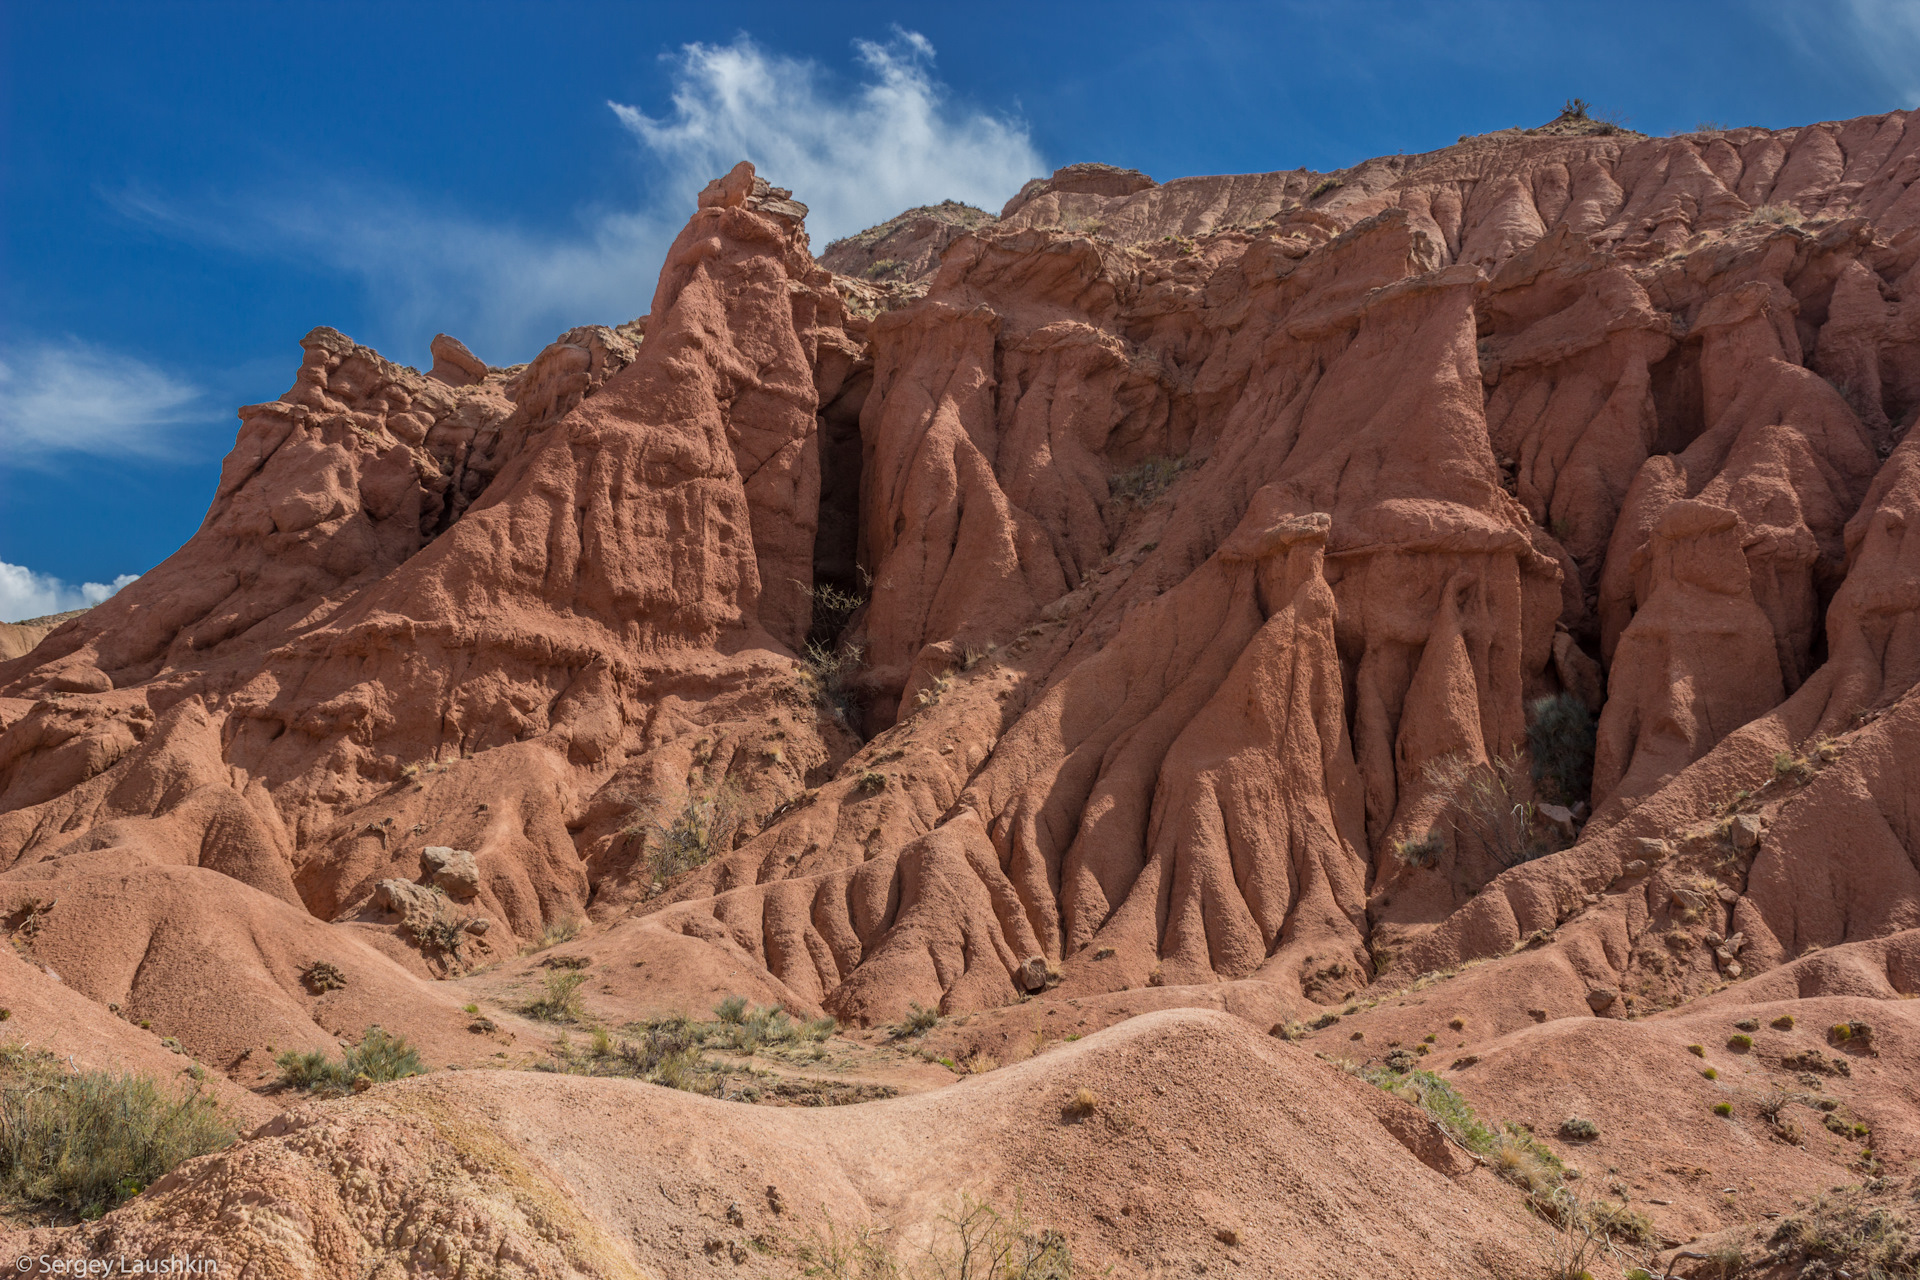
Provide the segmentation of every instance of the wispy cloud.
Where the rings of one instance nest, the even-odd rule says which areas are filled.
[[[1812,53],[1830,67],[1890,93],[1901,108],[1920,108],[1920,0],[1842,0],[1829,6],[1809,6],[1793,0],[1750,0],[1762,16],[1782,30],[1802,49]]]
[[[1908,108],[1920,108],[1920,3],[1915,0],[1847,0],[1846,6],[1858,39],[1859,51],[1880,73],[1901,97],[1901,104]]]
[[[427,334],[448,330],[496,364],[528,358],[556,333],[575,324],[625,321],[646,310],[666,248],[694,208],[699,189],[743,158],[810,206],[809,229],[817,247],[914,206],[952,197],[994,209],[1044,167],[1024,125],[958,105],[933,72],[934,48],[924,36],[896,28],[888,42],[856,41],[857,83],[842,83],[816,63],[769,52],[744,35],[725,45],[690,44],[668,58],[672,111],[658,120],[627,104],[608,104],[638,143],[654,179],[634,207],[588,215],[571,229],[530,228],[482,221],[445,209],[410,191],[341,182],[223,201],[130,191],[118,197],[124,211],[180,235],[244,253],[319,262],[361,280],[387,332],[360,336],[377,341],[403,334],[423,352]]]
[[[809,228],[817,246],[872,225],[914,205],[952,198],[996,209],[1043,166],[1023,123],[953,108],[946,91],[932,74],[934,48],[921,34],[896,28],[890,42],[856,41],[854,47],[868,79],[851,95],[837,96],[816,64],[768,53],[743,35],[728,45],[689,44],[677,60],[672,117],[655,120],[630,105],[608,104],[649,152],[669,167],[676,192],[684,195],[744,158],[810,206]]]
[[[279,257],[323,266],[358,279],[379,319],[379,331],[349,335],[387,348],[395,360],[423,360],[432,333],[451,332],[493,364],[527,360],[558,332],[581,323],[619,323],[646,312],[665,248],[675,231],[647,211],[604,214],[573,235],[485,222],[432,206],[403,188],[321,182],[267,196],[188,201],[143,190],[126,190],[116,198],[122,211],[180,236],[252,256]],[[412,350],[391,349],[404,340]]]
[[[177,427],[215,416],[201,389],[146,362],[75,340],[15,345],[0,352],[0,451],[12,464],[41,465],[59,453],[79,453],[122,458],[127,456],[164,457],[175,451]]]
[[[70,585],[57,578],[36,573],[25,567],[0,561],[0,622],[14,622],[88,607],[100,603],[136,579],[140,575],[127,574],[118,576],[110,584],[92,583]]]

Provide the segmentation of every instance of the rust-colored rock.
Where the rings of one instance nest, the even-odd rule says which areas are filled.
[[[1245,1031],[1244,1022],[1384,1070],[1448,1062],[1478,1108],[1549,1132],[1590,1103],[1609,1125],[1717,1124],[1686,1048],[1721,1008],[1880,1001],[1920,990],[1920,841],[1908,814],[1920,792],[1920,444],[1920,123],[1903,111],[1842,123],[1645,138],[1580,116],[1347,169],[1175,180],[1080,164],[1028,184],[1000,213],[931,205],[810,256],[802,204],[743,164],[703,190],[642,321],[569,331],[522,369],[492,369],[443,334],[425,376],[319,328],[285,397],[248,409],[203,529],[165,564],[0,666],[0,880],[17,943],[75,999],[135,1008],[210,1063],[257,1043],[319,1047],[378,1018],[460,1066],[535,1028],[455,1011],[541,976],[519,950],[583,933],[586,1013],[611,1025],[736,995],[864,1029],[944,1014],[941,1061],[991,1064],[1131,1018],[1110,1043],[1153,1059],[1158,1037],[1339,1098],[1339,1121],[1469,1219],[1412,1247],[1383,1227],[1366,1255],[1417,1274],[1515,1274],[1513,1223],[1491,1244],[1474,1172],[1419,1113]],[[326,1241],[359,1238],[315,1152],[355,1131],[380,1150],[408,1148],[439,1084],[353,1101],[318,1147],[305,1112],[121,1215],[157,1247],[188,1244],[225,1186],[271,1182]],[[656,1265],[556,1126],[502,1141],[567,1187],[548,1200],[477,1199],[466,1243],[551,1270],[544,1243],[572,1231],[579,1275]],[[852,1117],[762,1140],[787,1196],[843,1194],[876,1224],[904,1202],[862,1201],[879,1166],[808,1163],[780,1144],[1016,1140],[928,1099],[922,1128]],[[657,1092],[508,1075],[482,1085],[496,1110],[630,1106],[706,1135]],[[1116,1260],[1164,1225],[1116,1189],[1056,1210]],[[1913,1103],[1860,1074],[1879,1161],[1920,1155]],[[1177,1219],[1217,1253],[1258,1235],[1197,1193]],[[430,1142],[404,1177],[408,1204],[470,1193]],[[1920,1063],[1908,1018],[1855,1011],[1887,1062]],[[1811,1190],[1857,1158],[1807,1151],[1766,1185]],[[1574,1051],[1616,1055],[1620,1079],[1529,1066]],[[1719,1209],[1683,1191],[1660,1231],[1705,1230]],[[1760,1033],[1753,1071],[1810,1059]],[[353,977],[317,996],[300,978],[322,961]],[[1085,1186],[1106,1188],[1120,1156],[1085,1154]],[[895,1216],[922,1232],[947,1181]],[[1081,1086],[1036,1064],[1032,1089]],[[772,1203],[761,1174],[728,1194]],[[1728,1167],[1752,1158],[1701,1129]]]

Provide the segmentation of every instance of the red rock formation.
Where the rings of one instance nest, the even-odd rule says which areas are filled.
[[[322,328],[284,398],[248,409],[204,528],[172,559],[0,669],[0,906],[36,921],[27,954],[93,1001],[131,1007],[211,1061],[257,1042],[322,1043],[379,1008],[442,1053],[458,1001],[436,984],[580,919],[645,975],[603,987],[619,1001],[705,999],[722,985],[868,1026],[923,1006],[1005,1020],[1098,996],[1117,1012],[1198,1003],[1283,1022],[1530,944],[1461,978],[1475,1025],[1522,1037],[1535,1018],[1652,1013],[1731,981],[1920,927],[1920,838],[1911,830],[1920,566],[1906,533],[1920,503],[1920,131],[1903,112],[1838,124],[1647,139],[1572,119],[1342,171],[1173,180],[1082,164],[1029,184],[1000,213],[912,211],[813,260],[797,203],[743,166],[710,185],[670,253],[645,322],[570,331],[521,370],[490,369],[444,334],[423,377]],[[1595,712],[1591,791],[1534,813],[1542,698]],[[321,957],[363,975],[352,997],[318,1005],[299,974]],[[240,1011],[216,1018],[196,955],[239,956],[213,969]],[[1506,1097],[1536,1088],[1503,1065]]]
[[[537,972],[505,963],[524,946],[584,927],[597,956],[596,1015],[613,1021],[739,993],[866,1027],[937,1007],[967,1062],[1158,1009],[1204,1006],[1379,1063],[1386,1045],[1432,1047],[1486,1112],[1552,1125],[1577,1104],[1621,1127],[1664,1107],[1731,1165],[1745,1148],[1705,1121],[1706,1082],[1661,1074],[1728,1002],[1805,1001],[1811,1018],[1915,992],[1920,903],[1919,785],[1920,561],[1907,532],[1920,508],[1920,128],[1903,111],[1844,123],[1646,139],[1578,117],[1343,170],[1173,180],[1082,164],[1028,184],[996,218],[953,206],[917,210],[811,258],[800,205],[742,165],[703,191],[643,322],[571,330],[522,369],[491,369],[443,334],[423,376],[321,328],[283,399],[248,409],[201,532],[142,580],[0,665],[0,911],[35,968],[0,973],[37,1028],[77,1001],[115,1008],[251,1086],[267,1044],[320,1048],[378,1018],[406,1029],[437,1063],[473,1065],[534,1025],[467,1031],[463,996],[503,1000]],[[342,1241],[365,1228],[307,1162],[299,1118],[128,1213],[154,1245],[197,1242],[195,1220],[232,1180],[263,1181]],[[1128,1054],[1205,1053],[1343,1098],[1346,1130],[1382,1131],[1436,1179],[1471,1176],[1398,1102],[1165,1019],[1115,1040]],[[601,1240],[567,1268],[622,1273],[621,1215],[584,1173],[540,1210],[495,1204],[462,1240]],[[1594,713],[1591,790],[1536,811],[1530,764],[1561,787],[1580,750],[1542,725]],[[1861,1071],[1881,1155],[1918,1152],[1910,1104]],[[413,1144],[407,1110],[359,1107],[350,1123],[383,1151]],[[434,1147],[405,1173],[408,1201],[431,1206],[459,1153]],[[1806,1150],[1768,1188],[1825,1185],[1852,1157]],[[1140,1242],[1078,1202],[1062,1212],[1118,1259]],[[1508,1255],[1468,1231],[1446,1245],[1458,1265],[1499,1275]],[[1718,1205],[1682,1190],[1660,1230],[1706,1230]],[[1906,1018],[1878,1014],[1890,1066],[1915,1061]],[[100,1015],[73,1044],[111,1054],[124,1026]],[[830,1141],[907,1141],[862,1120]],[[316,960],[350,973],[345,990],[313,990]],[[1459,1007],[1449,1051],[1431,992]],[[1054,1140],[987,1124],[977,1142]],[[485,1085],[519,1108],[527,1083]]]

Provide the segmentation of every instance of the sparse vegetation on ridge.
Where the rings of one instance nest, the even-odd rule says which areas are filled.
[[[616,1030],[595,1026],[584,1049],[565,1036],[536,1069],[567,1074],[623,1077],[731,1101],[812,1106],[840,1105],[896,1095],[892,1086],[857,1080],[793,1078],[707,1056],[713,1053],[751,1058],[762,1054],[803,1064],[827,1057],[823,1042],[833,1036],[838,1024],[830,1017],[798,1021],[776,1006],[757,1009],[740,996],[729,996],[716,1006],[714,1020],[702,1021],[676,1016],[629,1023]]]
[[[377,1025],[368,1027],[359,1045],[349,1049],[337,1060],[323,1050],[283,1052],[274,1060],[281,1070],[280,1085],[330,1097],[426,1072],[423,1062],[404,1036],[392,1035]]]
[[[527,1016],[541,1021],[556,1022],[575,1022],[581,1019],[583,1012],[578,992],[586,980],[585,974],[576,971],[556,971],[546,975],[543,981],[544,988],[541,994],[525,1005],[522,1010]]]
[[[1553,851],[1535,827],[1536,804],[1523,798],[1515,779],[1519,771],[1518,756],[1503,756],[1488,762],[1477,762],[1458,754],[1443,757],[1426,766],[1426,780],[1450,801],[1443,820],[1452,828],[1457,841],[1465,837],[1480,847],[1502,868],[1511,868]]]
[[[1109,478],[1109,493],[1112,499],[1123,507],[1143,508],[1152,505],[1191,464],[1187,458],[1152,456]]]
[[[186,1160],[226,1148],[238,1137],[235,1122],[197,1084],[177,1096],[145,1074],[75,1070],[46,1050],[0,1044],[0,1197],[16,1204],[93,1219],[126,1201]]]
[[[738,791],[727,782],[713,788],[687,790],[676,803],[668,800],[650,821],[627,828],[628,835],[639,834],[644,843],[650,895],[661,892],[680,876],[708,862],[714,856],[729,849],[740,818],[741,803]]]
[[[830,1219],[807,1233],[793,1248],[803,1276],[831,1280],[1072,1280],[1075,1270],[1069,1242],[1061,1232],[1035,1227],[1018,1202],[1010,1213],[964,1192],[956,1209],[941,1215],[934,1240],[921,1257],[903,1260],[883,1232],[870,1228],[843,1230]]]

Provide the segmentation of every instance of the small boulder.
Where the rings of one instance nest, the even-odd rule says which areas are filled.
[[[436,913],[435,894],[428,888],[408,880],[386,879],[377,883],[372,901],[373,907],[411,918],[417,914],[430,918]]]
[[[1046,959],[1041,956],[1031,956],[1022,961],[1016,973],[1016,980],[1024,991],[1037,992],[1046,988],[1048,974]]]
[[[1570,840],[1575,836],[1575,820],[1572,810],[1563,806],[1546,803],[1542,803],[1536,806],[1536,811],[1552,828],[1562,838]]]
[[[1733,818],[1730,827],[1730,836],[1735,848],[1749,850],[1757,847],[1761,838],[1763,827],[1760,817],[1754,814],[1740,814]]]
[[[1649,868],[1648,862],[1638,859],[1626,861],[1622,869],[1623,876],[1631,877],[1645,874]]]
[[[1640,837],[1635,840],[1635,848],[1639,858],[1651,865],[1656,865],[1670,856],[1672,849],[1668,841],[1657,838]]]
[[[469,851],[437,846],[423,848],[422,857],[430,873],[431,883],[457,900],[469,900],[477,895],[480,887],[478,868],[474,855]]]
[[[466,931],[477,936],[485,934],[490,929],[490,920],[485,917],[474,917],[466,922],[464,927]]]
[[[1609,987],[1598,987],[1588,992],[1586,999],[1590,1008],[1597,1014],[1611,1007],[1619,998],[1619,991]]]

